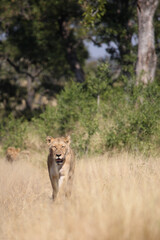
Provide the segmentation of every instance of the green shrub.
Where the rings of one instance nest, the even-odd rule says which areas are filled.
[[[112,127],[106,130],[105,137],[106,135],[106,148],[125,148],[133,150],[143,150],[143,147],[146,147],[146,144],[150,145],[151,137],[158,134],[158,122],[160,114],[160,87],[154,84],[147,87],[135,87],[134,91],[132,96],[128,96],[128,101],[124,104],[116,112],[113,120]],[[120,99],[123,103],[125,102]]]
[[[73,143],[77,142],[75,143],[77,144],[73,144],[73,148],[77,150],[76,151],[80,152],[84,152],[88,151],[87,147],[91,137],[94,134],[98,127],[96,116],[97,112],[97,108],[96,99],[87,91],[86,90],[82,84],[78,84],[73,82],[72,83],[66,86],[65,88],[58,97],[57,114],[58,132],[59,130],[60,135],[65,135],[63,134],[71,133],[74,140]]]
[[[81,114],[83,114],[83,113],[87,103],[88,105],[90,102],[89,96],[85,91],[82,84],[72,82],[68,84],[60,94],[58,97],[57,112],[57,120],[59,128],[59,132],[62,134],[64,134],[67,132],[71,131],[74,127],[75,123],[79,120]]]
[[[84,84],[81,84],[73,82],[68,83],[57,97],[57,107],[47,107],[45,111],[37,118],[32,119],[37,130],[43,139],[48,135],[57,136],[72,134],[72,145],[78,155],[86,153],[104,152],[105,150],[116,149],[126,149],[130,151],[148,151],[153,147],[159,147],[160,143],[160,87],[157,83],[146,86],[135,86],[135,81],[134,79],[127,82],[126,77],[121,83],[123,84],[112,85],[108,69],[108,65],[102,63],[94,75],[90,75]],[[97,98],[98,94],[102,97],[99,106],[97,103]]]
[[[46,136],[55,136],[57,131],[57,127],[56,112],[57,111],[55,107],[47,106],[45,110],[42,114],[40,114],[38,118],[36,117],[32,119],[33,124],[36,130],[42,139],[44,140]]]
[[[109,66],[107,62],[106,62],[99,64],[95,73],[89,74],[88,78],[87,79],[87,90],[93,97],[97,99],[97,108],[99,108],[100,103],[100,99],[102,95],[107,93],[110,92],[111,88],[111,82],[112,82],[109,70]]]
[[[24,149],[26,145],[26,134],[27,122],[22,118],[17,119],[11,114],[3,120],[0,125],[0,139],[3,145],[3,149],[5,150],[10,146],[18,147],[22,149]]]
[[[71,82],[65,86],[64,90],[57,96],[57,107],[47,107],[45,111],[37,118],[34,118],[33,121],[34,125],[39,133],[43,139],[48,135],[54,136],[72,134],[72,138],[76,139],[76,144],[73,145],[77,151],[82,151],[86,152],[87,146],[91,136],[94,134],[98,127],[96,115],[97,113],[97,107],[96,100],[86,89],[83,84],[79,84],[74,82]],[[87,136],[87,139],[82,136],[82,132]],[[83,129],[83,130],[80,134],[79,129]]]

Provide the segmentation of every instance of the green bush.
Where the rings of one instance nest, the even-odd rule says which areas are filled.
[[[5,150],[10,146],[18,147],[22,149],[24,149],[26,145],[26,134],[27,122],[22,118],[16,119],[11,113],[8,117],[4,118],[4,119],[0,124],[0,139],[3,145],[3,149]]]
[[[85,111],[86,105],[91,104],[92,104],[89,98],[89,96],[87,92],[83,89],[83,85],[78,83],[77,83],[72,82],[68,84],[60,94],[58,97],[57,102],[58,102],[57,107],[57,119],[59,131],[61,134],[65,134],[65,133],[73,130],[75,124],[83,113]]]
[[[55,107],[47,106],[44,112],[40,114],[38,118],[36,117],[32,119],[33,124],[36,130],[40,136],[43,140],[49,135],[50,136],[55,136],[57,131],[57,124],[56,113],[57,111]]]
[[[47,106],[44,112],[37,117],[33,118],[31,124],[34,124],[35,128],[44,141],[44,139],[48,134],[54,137],[71,134],[72,138],[72,146],[77,154],[80,155],[86,153],[102,153],[109,150],[115,149],[126,149],[130,151],[148,151],[152,148],[158,148],[160,144],[160,86],[156,83],[145,86],[135,86],[135,81],[134,77],[127,82],[126,76],[122,79],[124,80],[113,85],[108,68],[108,64],[100,64],[94,74],[87,77],[86,82],[82,84],[71,82],[67,84],[57,97],[57,104],[55,107]],[[2,133],[1,138],[5,147],[14,142],[15,146],[19,146],[25,141],[22,138],[21,133],[25,130],[17,130],[20,125],[20,128],[25,125],[22,120],[15,120],[12,115],[7,123],[5,120],[1,126]],[[99,104],[97,104],[97,99],[98,95],[101,96]],[[4,134],[5,130],[9,132],[9,135]],[[6,137],[12,134],[12,138]]]
[[[57,96],[57,107],[47,107],[46,109],[38,118],[34,118],[33,121],[34,125],[39,133],[44,139],[48,135],[54,136],[72,134],[72,138],[76,139],[76,144],[73,144],[73,146],[78,152],[82,151],[87,152],[87,146],[89,142],[92,135],[94,134],[98,127],[96,115],[97,113],[97,106],[96,99],[86,90],[85,85],[72,82],[65,86],[64,90]],[[81,135],[84,135],[81,133],[84,132],[85,137]],[[81,128],[82,132],[78,132]]]
[[[107,129],[105,134],[106,138],[106,149],[117,148],[126,148],[132,150],[143,150],[143,148],[146,148],[146,145],[151,146],[150,142],[153,136],[159,135],[158,125],[160,113],[160,87],[155,84],[145,87],[140,86],[133,89],[133,94],[128,96],[128,99],[125,104],[123,100],[120,99],[123,103],[114,115],[112,126],[108,129]],[[153,143],[156,144],[156,142]]]
[[[93,73],[89,74],[89,75],[86,81],[87,81],[87,90],[93,97],[97,99],[97,108],[99,108],[100,103],[100,99],[103,95],[105,92],[105,94],[111,91],[111,82],[112,82],[109,70],[109,66],[107,62],[103,63],[102,63],[97,66],[97,70]]]

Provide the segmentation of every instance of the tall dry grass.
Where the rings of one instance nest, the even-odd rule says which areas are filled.
[[[82,159],[77,161],[73,189],[71,198],[60,202],[52,202],[51,198],[51,188],[47,172],[46,170],[35,167],[30,163],[20,161],[10,165],[1,159],[0,164],[0,239],[8,240],[51,240],[117,240],[127,239],[125,240],[140,239],[149,240],[160,239],[160,163],[159,159],[145,159],[141,157],[134,157],[126,153],[115,156],[109,156],[107,155],[100,157]]]

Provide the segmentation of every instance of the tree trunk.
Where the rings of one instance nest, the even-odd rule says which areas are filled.
[[[75,47],[69,46],[67,48],[67,59],[72,71],[74,72],[76,81],[80,83],[84,82],[85,80],[83,69],[82,69],[80,64],[77,58],[76,50],[73,48]]]
[[[70,66],[70,67],[72,71],[75,75],[75,77],[76,81],[81,83],[85,81],[84,71],[83,70],[78,59],[75,46],[74,44],[71,40],[72,30],[69,29],[68,24],[66,21],[60,21],[60,25],[61,33],[62,37],[65,42],[66,48],[66,57]]]
[[[155,50],[154,30],[153,23],[153,19],[155,11],[158,5],[159,0],[138,0],[137,4],[138,18],[138,58],[137,62],[136,69],[137,84],[141,82],[145,84],[147,84],[154,81],[156,66],[157,62],[157,58]]]
[[[35,96],[35,92],[33,86],[33,79],[29,76],[27,76],[27,90],[26,103],[27,109],[31,111],[33,110],[33,101]]]

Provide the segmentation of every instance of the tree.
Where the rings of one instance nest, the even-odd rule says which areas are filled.
[[[155,76],[156,66],[157,62],[157,58],[155,50],[154,29],[154,24],[156,28],[156,47],[159,48],[159,22],[160,22],[158,12],[153,25],[153,18],[158,5],[159,0],[110,0],[88,1],[82,0],[84,7],[87,11],[85,14],[85,20],[93,26],[95,30],[91,34],[95,36],[94,40],[94,44],[101,45],[101,43],[106,43],[106,50],[110,55],[111,59],[118,61],[119,65],[121,69],[121,73],[129,75],[128,69],[131,67],[136,69],[137,83],[141,81],[146,84],[153,81]],[[137,53],[137,44],[138,46],[138,59],[136,65]],[[136,12],[136,3],[137,5],[137,15]],[[103,10],[101,9],[103,4]],[[136,22],[138,17],[138,23]]]
[[[137,81],[137,83],[141,82],[145,84],[147,84],[154,81],[155,74],[157,62],[157,58],[155,50],[155,39],[154,35],[153,18],[157,7],[159,2],[159,0],[139,0],[137,1],[138,21],[138,57],[136,69]]]
[[[101,46],[102,42],[106,44],[106,51],[109,55],[111,60],[115,63],[116,61],[118,67],[121,71],[121,74],[129,74],[130,67],[134,68],[133,67],[136,61],[136,53],[137,47],[136,42],[134,38],[136,39],[137,26],[136,15],[136,5],[135,1],[131,0],[114,0],[86,1],[80,1],[83,2],[84,8],[86,10],[85,15],[84,24],[86,21],[89,25],[90,29],[88,37],[92,42],[98,46]]]
[[[154,17],[154,21],[155,37],[155,43],[157,58],[157,64],[155,76],[158,79],[160,79],[160,60],[159,62],[160,56],[160,16],[159,18],[160,14],[160,4],[159,4],[156,10]]]
[[[134,7],[135,5],[133,1],[129,0],[114,0],[110,1],[106,1],[105,8],[105,14],[102,16],[100,24],[100,30],[98,31],[97,40],[104,41],[102,42],[107,44],[106,50],[110,55],[111,59],[116,60],[120,63],[121,67],[125,65],[133,64],[134,59],[133,55],[135,54],[135,48],[133,45],[132,40],[136,32],[137,27],[136,22],[135,8]]]
[[[36,90],[43,80],[43,76],[47,75],[51,78],[58,79],[62,77],[68,78],[66,77],[74,76],[75,81],[79,82],[83,82],[85,79],[83,68],[84,61],[88,55],[82,40],[79,37],[77,32],[79,23],[82,17],[82,10],[79,4],[74,0],[61,0],[57,1],[53,0],[48,1],[42,0],[37,1],[33,0],[29,1],[27,0],[21,1],[17,0],[11,1],[7,0],[3,0],[1,4],[0,15],[0,31],[2,38],[0,38],[0,53],[1,59],[10,65],[14,70],[16,75],[18,74],[20,79],[22,77],[27,79],[27,86],[26,105],[32,112],[32,105]]]

